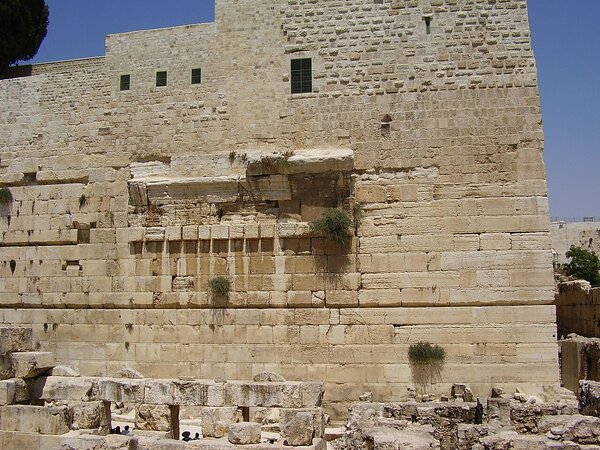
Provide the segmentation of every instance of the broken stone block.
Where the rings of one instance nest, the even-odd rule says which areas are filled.
[[[451,388],[451,397],[453,398],[460,397],[464,399],[467,387],[466,384],[453,384]]]
[[[15,353],[11,353],[11,357],[14,373],[14,377],[23,378],[32,378],[46,372],[54,366],[55,362],[53,354],[50,352],[19,352]]]
[[[69,432],[70,424],[69,415],[69,410],[66,406],[58,407],[43,407],[23,405],[13,405],[0,407],[0,431],[12,431],[53,435],[61,435]]]
[[[30,401],[30,397],[29,388],[27,383],[24,379],[20,378],[15,378],[11,380],[15,383],[15,392],[14,403],[22,403]]]
[[[498,387],[493,387],[492,390],[491,394],[491,398],[500,398],[503,396],[504,392],[502,388]]]
[[[323,412],[321,408],[316,408],[312,409],[280,409],[280,426],[282,438],[290,445],[296,446],[305,445],[311,445],[313,438],[319,438],[323,436],[325,425]]]
[[[9,353],[20,352],[27,352],[32,350],[32,329],[23,327],[4,327],[0,327],[0,355],[5,355]]]
[[[168,380],[147,379],[145,384],[144,397],[144,404],[154,404],[175,405],[175,397],[174,395],[175,387],[172,381]]]
[[[244,445],[249,444],[258,444],[261,440],[261,427],[259,423],[243,422],[241,423],[231,424],[228,429],[228,441],[232,444]]]
[[[141,373],[133,369],[127,368],[123,368],[115,373],[112,377],[115,378],[139,379],[141,379],[145,378]]]
[[[14,377],[14,370],[10,354],[5,355],[0,355],[0,380],[10,379]]]
[[[95,399],[113,402],[136,403],[142,403],[144,400],[145,380],[123,379],[117,379],[99,378],[94,386],[93,396]]]
[[[50,376],[67,377],[78,377],[81,375],[73,369],[67,366],[61,365],[59,365],[54,367],[48,372],[49,377]]]
[[[600,382],[587,380],[581,380],[578,394],[579,402],[579,412],[584,415],[596,416],[600,416]]]
[[[102,401],[95,401],[93,402],[72,402],[65,406],[69,407],[72,420],[71,429],[75,430],[84,429],[94,429],[107,428],[109,425],[109,419]]]
[[[220,438],[227,435],[229,425],[239,422],[241,418],[236,407],[206,407],[200,412],[200,416],[202,427],[202,432],[203,436]]]
[[[264,371],[259,373],[253,377],[253,381],[258,382],[284,382],[286,381],[282,376],[278,374],[273,372]]]
[[[34,400],[59,401],[86,401],[90,400],[93,393],[96,378],[86,377],[40,377],[33,382],[31,393]]]
[[[155,431],[170,431],[172,430],[170,406],[166,405],[155,405],[141,404],[135,406],[135,427],[140,430]]]
[[[15,400],[16,384],[14,380],[4,380],[0,382],[0,406],[9,405],[13,404]]]

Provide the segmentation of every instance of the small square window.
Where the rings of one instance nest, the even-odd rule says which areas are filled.
[[[158,87],[162,87],[167,86],[167,71],[159,71],[157,72],[156,73],[156,86]]]
[[[201,70],[200,68],[196,68],[191,70],[191,84],[200,84],[201,82]]]
[[[123,91],[130,90],[130,75],[121,75],[120,78],[120,90]]]
[[[312,92],[312,62],[311,58],[305,58],[301,59],[295,59],[291,60],[291,90],[292,94],[303,93],[308,93]]]

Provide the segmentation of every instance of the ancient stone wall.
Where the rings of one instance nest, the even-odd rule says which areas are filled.
[[[560,335],[565,336],[572,333],[591,338],[600,338],[600,288],[591,288],[589,283],[585,281],[574,281],[559,284],[556,297],[557,315],[557,324]]]
[[[401,1],[217,0],[216,23],[108,36],[105,58],[34,66],[29,77],[0,80],[0,180],[14,199],[1,205],[0,321],[31,325],[41,346],[86,375],[103,375],[126,365],[154,377],[194,376],[245,379],[267,368],[295,379],[326,380],[326,408],[339,415],[364,391],[373,391],[374,399],[402,399],[412,381],[407,356],[408,345],[424,340],[444,346],[448,355],[437,388],[446,390],[453,382],[466,381],[483,394],[493,385],[516,385],[540,391],[542,385],[557,385],[556,335],[546,182],[542,156],[543,138],[535,67],[524,0],[490,1],[459,0]],[[329,208],[344,208],[354,221],[350,244],[341,247],[310,231],[308,223]],[[290,59],[312,57],[312,93],[290,95]],[[232,281],[232,291],[224,300],[209,294],[208,281],[222,275]],[[155,87],[156,71],[168,71],[167,87]],[[190,84],[191,69],[202,68],[202,83]],[[130,75],[131,89],[119,91],[120,75]]]
[[[553,222],[551,226],[552,247],[556,254],[557,262],[561,264],[567,263],[566,253],[572,245],[577,246],[600,255],[600,222]]]

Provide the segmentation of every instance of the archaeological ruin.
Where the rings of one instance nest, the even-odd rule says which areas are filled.
[[[283,432],[284,417],[313,431],[297,442],[324,449],[322,420],[343,421],[355,401],[396,402],[449,395],[456,384],[466,384],[473,401],[490,397],[493,389],[556,403],[560,396],[553,270],[537,70],[531,46],[526,0],[216,0],[216,22],[107,36],[105,57],[15,67],[0,80],[0,322],[7,336],[24,336],[2,350],[2,389],[0,419],[0,433],[23,431],[18,418],[34,407],[39,423],[60,416],[49,435],[73,429],[74,417],[94,417],[93,428],[110,431],[110,411],[116,403],[133,403],[138,415],[145,404],[159,406],[164,431],[177,438],[176,417],[182,407],[230,408],[248,417],[247,408],[278,407]],[[261,380],[260,373],[280,374],[281,379]],[[256,429],[245,428],[238,433],[255,436]]]

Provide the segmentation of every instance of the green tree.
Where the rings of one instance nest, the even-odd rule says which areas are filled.
[[[47,33],[48,19],[49,14],[47,5],[44,0],[0,0],[0,70],[4,69],[10,65],[22,60],[28,60],[34,57]]]
[[[571,259],[571,261],[563,266],[567,275],[580,279],[583,279],[591,283],[593,287],[600,286],[600,258],[593,252],[572,245],[566,253],[566,257]]]

